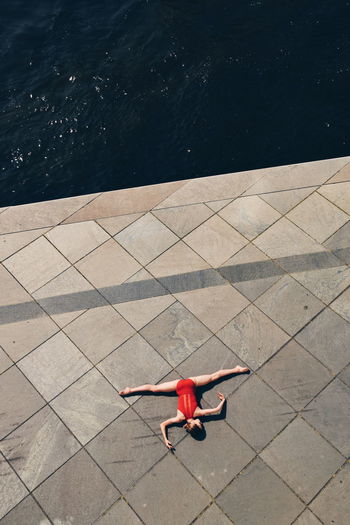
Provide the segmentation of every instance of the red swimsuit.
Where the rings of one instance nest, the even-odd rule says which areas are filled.
[[[179,380],[176,387],[176,391],[179,397],[178,402],[178,410],[182,412],[186,419],[189,419],[193,417],[196,407],[198,406],[195,394],[195,390],[196,386],[192,379],[185,379],[183,380]]]

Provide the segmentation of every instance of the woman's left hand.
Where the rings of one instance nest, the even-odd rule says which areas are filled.
[[[221,401],[225,401],[225,397],[222,393],[218,392],[217,391],[217,396]]]

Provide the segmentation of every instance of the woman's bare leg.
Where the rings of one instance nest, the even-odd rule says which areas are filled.
[[[143,392],[147,391],[154,392],[168,392],[175,391],[178,380],[174,380],[169,382],[165,382],[158,385],[150,384],[146,384],[135,387],[127,387],[118,393],[123,396],[131,394],[138,392]]]
[[[190,378],[195,382],[196,386],[203,386],[218,380],[223,377],[234,374],[239,373],[243,373],[249,371],[249,368],[245,367],[237,366],[232,369],[225,369],[219,370],[211,374],[196,376]]]

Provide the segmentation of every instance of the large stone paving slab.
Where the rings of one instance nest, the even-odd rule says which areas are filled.
[[[331,443],[347,458],[350,453],[350,388],[336,378],[332,383],[325,388],[307,407],[304,415],[305,419]]]
[[[232,394],[227,403],[227,421],[257,452],[264,448],[295,416],[294,410],[286,403],[268,386],[255,375],[246,380],[237,391]]]
[[[103,470],[123,494],[128,490],[167,453],[167,449],[164,445],[152,431],[130,407],[127,411],[118,418],[93,440],[88,445],[87,449]]]
[[[337,373],[350,362],[350,350],[349,346],[350,334],[350,325],[344,319],[333,312],[329,309],[325,309],[308,325],[296,336],[296,340],[301,344],[333,372]]]
[[[35,497],[52,521],[58,523],[72,523],[82,525],[95,522],[118,498],[120,493],[116,489],[85,451],[80,451],[33,492]]]
[[[64,330],[67,335],[82,352],[95,364],[104,358],[133,335],[135,331],[110,305],[98,308],[92,308],[68,325]]]
[[[212,504],[209,508],[205,510],[195,522],[195,525],[211,525],[215,523],[217,525],[229,525],[232,523],[219,508],[216,504]]]
[[[8,463],[4,461],[2,456],[0,454],[0,492],[1,496],[0,503],[0,519],[12,509],[16,505],[29,493],[23,484],[11,468]]]
[[[12,431],[41,408],[45,405],[45,401],[38,393],[17,367],[11,367],[0,376],[0,437],[1,439]]]
[[[142,523],[136,514],[131,508],[123,499],[119,499],[116,503],[111,506],[96,522],[96,525],[112,525],[116,524],[129,525],[141,525]]]
[[[310,501],[344,462],[344,457],[338,452],[326,441],[306,423],[299,416],[260,454],[263,459],[307,504]]]
[[[310,505],[311,510],[321,519],[323,523],[330,525],[334,523],[338,525],[347,525],[350,512],[350,501],[349,497],[350,485],[350,466],[347,462],[343,467],[329,483],[320,493]]]
[[[187,468],[198,481],[212,496],[216,496],[255,456],[255,452],[223,421],[214,421],[205,424],[206,432],[206,438],[202,441],[197,441],[191,438],[183,440],[176,448],[176,454]]]
[[[0,450],[9,461],[18,475],[28,488],[32,490],[64,463],[74,454],[80,449],[80,445],[71,433],[70,433],[57,416],[48,406],[46,406],[13,432],[4,440],[0,443]]]
[[[3,518],[1,522],[2,525],[13,525],[25,523],[27,525],[50,525],[50,522],[42,511],[39,506],[31,496],[28,496]]]
[[[93,369],[77,381],[53,400],[50,404],[67,426],[78,439],[81,443],[85,444],[89,441],[99,432],[128,407],[127,403],[117,394],[115,390],[96,369]]]
[[[91,364],[70,340],[61,331],[45,343],[29,354],[18,363],[19,367],[46,400],[50,400],[58,394],[91,368]]]
[[[140,331],[141,335],[173,366],[176,366],[192,353],[195,349],[202,345],[212,334],[208,329],[185,308],[179,303],[175,303]]]
[[[220,494],[217,500],[219,505],[230,518],[235,525],[269,525],[273,524],[286,525],[290,525],[293,521],[303,509],[303,504],[281,479],[268,467],[262,462],[260,458],[257,458]]]
[[[265,315],[253,305],[250,305],[222,329],[217,334],[220,339],[250,367],[254,369],[258,368],[282,346],[288,341],[289,336],[283,331]]]
[[[332,378],[331,372],[293,340],[292,340],[284,347],[265,364],[259,371],[259,376],[286,400],[290,404],[297,410],[301,409],[311,401],[324,387]]]
[[[316,298],[307,290],[289,276],[285,276],[275,284],[266,292],[255,301],[255,304],[267,315],[289,334],[293,335],[303,327],[324,308],[323,303]]]
[[[177,525],[189,525],[194,519],[210,502],[210,497],[191,476],[181,464],[171,455],[167,454],[165,458],[158,463],[154,468],[139,481],[134,489],[128,493],[128,501],[142,519],[146,524],[161,525],[168,522]],[[178,506],[174,499],[175,495],[176,501],[181,502]]]
[[[127,386],[135,386],[142,385],[146,383],[156,383],[168,373],[171,369],[170,365],[149,345],[145,339],[138,334],[136,334],[99,363],[98,368],[117,390],[121,390]],[[135,402],[138,396],[125,397],[129,403]]]

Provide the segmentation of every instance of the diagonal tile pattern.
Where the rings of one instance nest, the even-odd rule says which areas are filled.
[[[6,525],[17,523],[39,524],[160,524],[313,525],[331,523],[347,525],[349,513],[349,471],[346,459],[349,453],[350,331],[349,287],[350,281],[350,157],[238,173],[0,209],[0,521]],[[217,406],[216,390],[221,390],[228,399],[223,413],[205,418],[203,440],[194,440],[178,425],[169,429],[169,436],[176,449],[173,456],[163,445],[159,423],[176,415],[176,394],[120,397],[117,390],[129,385],[170,381],[236,366],[250,366],[252,373],[235,375],[197,391],[203,408]]]

